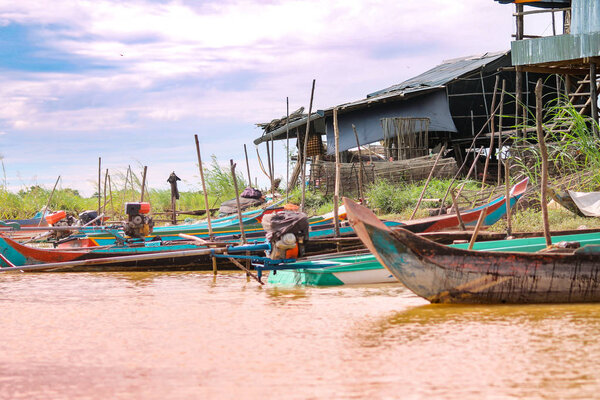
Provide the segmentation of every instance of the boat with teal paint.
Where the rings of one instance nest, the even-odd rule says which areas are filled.
[[[379,262],[374,255],[368,253],[358,255],[325,257],[314,260],[301,260],[303,264],[313,264],[313,267],[279,271],[275,274],[269,273],[268,282],[275,285],[288,286],[331,286],[353,284],[369,284],[398,282]],[[479,251],[502,252],[511,252],[534,253],[546,249],[546,242],[543,236],[523,238],[505,240],[497,240],[474,243],[473,250]],[[588,245],[600,245],[600,232],[559,235],[552,236],[552,243],[558,246],[564,243],[577,243],[582,247]],[[468,249],[468,243],[447,245],[451,248],[462,249]]]

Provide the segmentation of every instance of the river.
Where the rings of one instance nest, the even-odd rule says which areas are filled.
[[[293,288],[262,287],[238,273],[224,273],[214,278],[210,272],[172,272],[164,273],[81,273],[7,274],[0,277],[0,399],[181,399],[204,398],[227,399],[408,399],[431,398],[458,399],[528,398],[535,399],[574,398],[600,397],[600,371],[596,368],[600,353],[600,305],[458,306],[429,305],[399,284],[316,288]]]

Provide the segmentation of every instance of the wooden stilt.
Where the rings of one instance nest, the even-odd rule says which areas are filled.
[[[591,110],[591,114],[593,121],[593,130],[596,135],[598,135],[598,117],[597,94],[597,84],[596,63],[591,61],[590,66],[590,92]]]

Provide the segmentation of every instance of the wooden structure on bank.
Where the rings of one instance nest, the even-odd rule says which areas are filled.
[[[435,175],[440,178],[452,178],[458,169],[454,158],[442,158],[435,164],[436,155],[435,154],[404,160],[388,161],[371,161],[363,162],[363,168],[362,184],[366,186],[377,181],[384,179],[392,183],[411,182],[425,180],[432,169],[435,165]],[[330,161],[316,160],[312,165],[309,181],[314,189],[329,195],[333,194],[335,181],[335,163]],[[340,196],[357,196],[359,192],[360,161],[341,163],[340,170],[340,179],[343,183],[340,188]]]
[[[533,73],[555,74],[558,88],[563,97],[573,104],[580,114],[590,116],[594,121],[598,121],[597,95],[599,90],[597,74],[597,64],[600,60],[600,10],[597,0],[546,0],[530,1],[494,0],[503,3],[515,3],[515,20],[516,32],[513,36],[515,40],[511,43],[512,61],[517,82],[516,93],[517,100],[523,100],[523,91],[521,87],[524,78]],[[551,14],[552,36],[542,37],[526,33],[525,21],[527,16],[543,14]],[[569,126],[564,123],[559,123],[549,128],[556,130],[568,130]],[[562,24],[557,23],[556,16],[562,17]],[[522,110],[522,118],[526,118],[526,111]],[[521,135],[526,136],[526,132],[522,130]]]

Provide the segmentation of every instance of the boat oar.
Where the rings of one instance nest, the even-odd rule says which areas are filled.
[[[214,252],[222,253],[226,249],[198,249],[194,250],[169,251],[169,252],[122,256],[98,258],[94,259],[74,261],[49,263],[30,265],[17,266],[8,260],[4,255],[0,254],[0,258],[11,267],[0,268],[0,272],[21,271],[38,271],[54,269],[72,268],[82,266],[90,266],[104,264],[115,264],[136,261],[153,260],[174,258],[194,256],[210,255]]]

